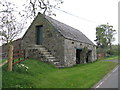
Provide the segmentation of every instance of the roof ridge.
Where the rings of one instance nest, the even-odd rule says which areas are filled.
[[[90,39],[79,30],[64,23],[52,18],[53,17],[46,16],[45,17],[53,26],[59,30],[59,31],[65,38],[74,40],[82,42],[87,43],[94,45],[95,45]]]
[[[78,31],[79,31],[83,34],[81,31],[65,23],[59,21],[51,17],[47,16],[45,16],[45,19],[47,17],[47,20],[49,18],[58,22],[65,25],[77,30]]]

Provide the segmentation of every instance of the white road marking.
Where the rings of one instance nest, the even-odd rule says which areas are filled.
[[[115,72],[118,68],[119,66],[115,68],[112,72]]]
[[[110,73],[107,77],[107,78],[111,76],[111,75]]]
[[[100,87],[100,85],[102,85],[104,81],[108,79],[109,76],[110,78],[111,74],[110,74],[105,78],[104,79],[101,83],[100,81],[100,83],[96,88]]]
[[[104,81],[103,81],[95,88],[97,88],[101,85],[102,85]]]
[[[95,87],[97,88],[101,86],[99,85],[102,85],[104,81],[108,79],[108,77],[110,77],[113,72],[115,72],[118,68],[120,66],[117,66],[112,72],[112,73],[111,73],[105,78],[104,79],[101,83],[100,81],[100,84]]]

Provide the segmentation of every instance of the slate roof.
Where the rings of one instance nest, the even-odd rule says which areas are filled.
[[[93,45],[95,45],[92,41],[87,38],[82,32],[72,27],[58,21],[50,17],[46,16],[45,18],[57,29],[58,29],[58,30],[65,38],[77,41],[87,43]]]

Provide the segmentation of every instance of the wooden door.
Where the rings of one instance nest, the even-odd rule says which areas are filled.
[[[38,45],[42,45],[43,41],[43,26],[41,24],[40,26],[36,26],[36,44]]]

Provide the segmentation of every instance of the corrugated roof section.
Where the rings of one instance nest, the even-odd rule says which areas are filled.
[[[45,18],[56,28],[58,29],[58,30],[65,38],[75,40],[81,42],[87,43],[90,44],[95,45],[92,41],[87,38],[82,32],[72,27],[58,21],[50,17],[46,16]]]

